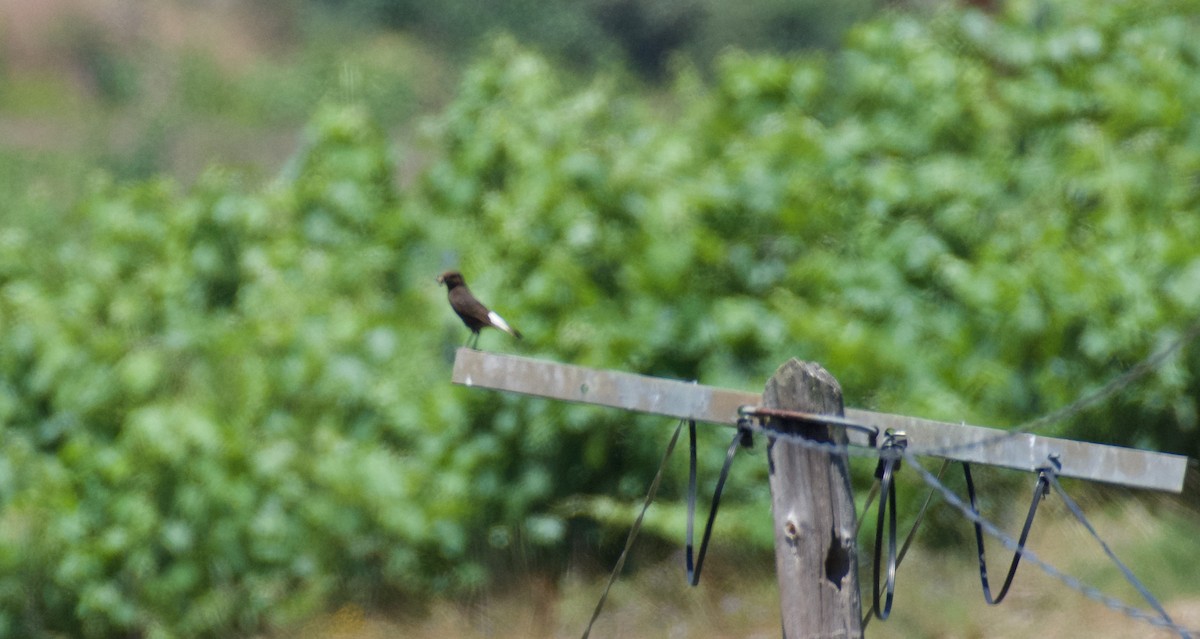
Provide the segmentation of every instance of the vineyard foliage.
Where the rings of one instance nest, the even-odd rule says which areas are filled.
[[[435,159],[404,189],[393,180],[399,155],[363,108],[330,104],[313,115],[304,144],[276,181],[246,185],[235,172],[213,169],[187,190],[164,180],[117,184],[99,177],[62,225],[69,240],[47,246],[36,229],[4,223],[0,235],[0,636],[231,636],[287,627],[341,600],[382,601],[481,587],[515,547],[556,549],[597,532],[588,508],[642,491],[663,445],[657,421],[450,386],[452,351],[468,337],[433,280],[442,269],[459,266],[474,289],[527,335],[523,343],[487,332],[483,348],[754,390],[790,355],[821,362],[839,378],[851,405],[994,425],[1014,424],[1069,402],[1182,335],[1200,311],[1200,25],[1185,3],[1014,2],[1003,16],[956,9],[923,16],[892,15],[854,28],[838,54],[792,57],[724,54],[711,78],[681,65],[667,91],[648,97],[619,77],[573,78],[504,37],[466,73],[454,102],[428,126]],[[1047,432],[1197,455],[1200,349],[1192,345],[1103,408]],[[735,482],[731,499],[756,503],[763,481]]]

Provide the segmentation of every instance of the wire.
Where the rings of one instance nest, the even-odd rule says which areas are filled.
[[[651,483],[640,513],[632,526],[624,547],[596,606],[587,627],[582,635],[582,639],[588,639],[592,629],[603,608],[610,590],[622,570],[627,557],[640,530],[644,516],[655,496],[665,470],[667,462],[676,444],[683,426],[683,421],[680,421],[668,444],[657,472]]]
[[[901,547],[895,562],[897,570],[902,563],[922,523],[936,490],[931,488],[927,494]],[[874,495],[878,492],[880,484],[878,478],[873,484],[864,509],[864,515],[869,508]],[[952,461],[947,459],[942,464],[937,473],[937,480],[941,478],[949,467]],[[861,623],[861,629],[865,630],[873,616],[870,610],[864,616]],[[861,517],[856,524],[856,535],[862,523]]]
[[[1200,319],[1190,325],[1178,338],[1159,351],[1151,354],[1121,374],[1116,376],[1100,388],[1079,398],[1070,404],[1030,421],[1019,427],[1024,432],[1034,431],[1051,423],[1062,421],[1075,415],[1121,391],[1141,378],[1158,369],[1174,353],[1195,339],[1200,335]]]
[[[935,492],[932,488],[927,495],[901,548],[897,560],[897,566],[902,563],[911,545],[927,511]],[[937,474],[937,480],[941,478],[950,465],[950,460],[944,460]]]
[[[1123,562],[1118,559],[1107,543],[1103,540],[1075,502],[1068,495],[1059,482],[1055,473],[1052,471],[1047,474],[1050,484],[1059,495],[1070,511],[1100,545],[1104,552],[1110,559],[1122,572],[1127,580],[1160,615],[1164,621],[1172,627],[1178,628],[1158,601]],[[1180,634],[1183,639],[1190,639],[1188,634],[1180,628]]]
[[[1040,503],[1048,493],[1049,470],[1041,469],[1033,491],[1031,503],[1007,574],[998,595],[993,597],[987,573],[987,566],[982,526],[977,521],[973,524],[978,552],[979,572],[984,599],[988,605],[998,605],[1004,600],[1012,583],[1021,560],[1024,548]],[[974,484],[968,463],[962,463],[967,488],[969,503],[973,512],[979,513]]]
[[[857,538],[867,514],[880,490],[880,483],[877,477],[872,483],[865,501],[862,511],[862,515],[856,517],[855,538]]]
[[[897,559],[896,518],[896,491],[894,481],[894,473],[899,469],[904,443],[904,439],[894,440],[890,432],[884,445],[885,454],[881,455],[879,480],[881,488],[873,560],[873,584],[872,588],[873,600],[872,611],[881,620],[885,620],[890,616],[893,603],[898,563]],[[884,605],[880,607],[880,565],[885,529],[887,536],[888,559],[886,581],[884,585],[886,596]]]
[[[1081,396],[1071,403],[1019,425],[1001,434],[964,444],[928,449],[914,449],[910,452],[914,454],[942,457],[948,454],[996,444],[1023,434],[1029,434],[1050,424],[1065,421],[1106,400],[1162,366],[1171,355],[1200,336],[1200,320],[1196,320],[1184,330],[1182,334],[1165,347],[1149,355],[1131,367],[1111,379],[1101,387]]]
[[[685,566],[686,581],[693,587],[698,585],[711,534],[719,506],[721,496],[738,447],[744,445],[743,430],[739,428],[728,448],[726,457],[715,487],[709,513],[698,552],[693,557],[694,523],[697,487],[696,438],[695,420],[689,422],[689,437],[690,445],[689,468],[688,506]]]
[[[1096,588],[1083,583],[1078,579],[1065,573],[1039,558],[1033,551],[1026,547],[1019,551],[1026,562],[1035,565],[1048,575],[1054,578],[1088,598],[1098,602],[1115,611],[1157,627],[1167,628],[1177,633],[1183,638],[1200,633],[1166,621],[1158,615],[1152,615],[1105,594]],[[994,524],[981,516],[961,500],[956,493],[944,485],[918,462],[915,454],[905,450],[905,459],[918,473],[927,484],[940,492],[945,500],[968,519],[979,524],[989,534],[1014,551],[1018,551],[1018,543],[1001,530]]]

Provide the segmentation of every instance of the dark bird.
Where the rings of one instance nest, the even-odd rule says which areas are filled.
[[[473,334],[473,341],[469,340],[468,345],[472,348],[476,347],[481,330],[485,327],[493,327],[508,333],[518,339],[522,338],[521,333],[512,327],[501,317],[496,313],[490,310],[475,298],[467,286],[461,274],[456,271],[448,271],[437,277],[437,282],[446,286],[451,307]]]

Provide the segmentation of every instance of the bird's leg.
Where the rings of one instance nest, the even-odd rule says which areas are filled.
[[[478,350],[477,346],[480,335],[480,332],[473,332],[471,337],[468,343],[470,348],[474,350]]]

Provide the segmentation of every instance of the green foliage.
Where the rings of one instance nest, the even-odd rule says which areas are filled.
[[[503,38],[465,76],[457,98],[431,126],[438,156],[406,192],[393,187],[396,160],[365,108],[325,105],[316,110],[301,148],[274,184],[250,188],[229,172],[212,170],[185,192],[162,179],[124,185],[98,180],[63,222],[62,242],[46,245],[28,217],[5,217],[0,244],[0,636],[228,636],[284,627],[338,601],[478,588],[508,562],[590,539],[644,491],[666,437],[661,421],[449,386],[451,351],[466,337],[432,280],[445,266],[461,266],[475,290],[528,335],[520,344],[487,333],[482,344],[553,359],[754,389],[789,355],[820,361],[842,381],[849,404],[1002,426],[1062,405],[1170,341],[1200,311],[1200,188],[1200,119],[1187,106],[1200,100],[1196,21],[1183,7],[1098,3],[1017,5],[1001,17],[954,9],[924,20],[898,15],[855,28],[844,52],[825,57],[722,56],[711,83],[684,68],[665,98],[630,95],[610,76],[578,84],[556,73],[545,59]],[[1193,346],[1113,404],[1073,425],[1080,436],[1196,454],[1198,349]],[[764,512],[764,468],[742,462],[729,488],[730,512]],[[678,509],[669,509],[649,526],[669,534],[679,529]],[[662,490],[668,500],[683,484],[678,463]],[[719,451],[726,434],[704,430],[705,451]],[[711,478],[720,459],[706,452],[702,463]]]
[[[261,193],[247,193],[234,177],[213,171],[187,196],[162,182],[96,186],[75,213],[80,226],[73,241],[46,254],[19,229],[5,229],[0,270],[4,347],[0,352],[0,412],[4,425],[5,455],[0,481],[4,518],[4,585],[0,587],[0,608],[17,635],[61,632],[75,636],[153,635],[225,635],[296,621],[325,603],[330,596],[430,586],[462,549],[464,497],[426,500],[440,489],[415,443],[422,432],[415,410],[451,416],[458,410],[439,397],[411,398],[403,392],[420,379],[421,353],[408,353],[406,368],[395,366],[407,340],[430,321],[426,300],[398,275],[405,254],[394,240],[400,214],[390,182],[391,163],[379,133],[358,110],[319,114],[293,180]]]

